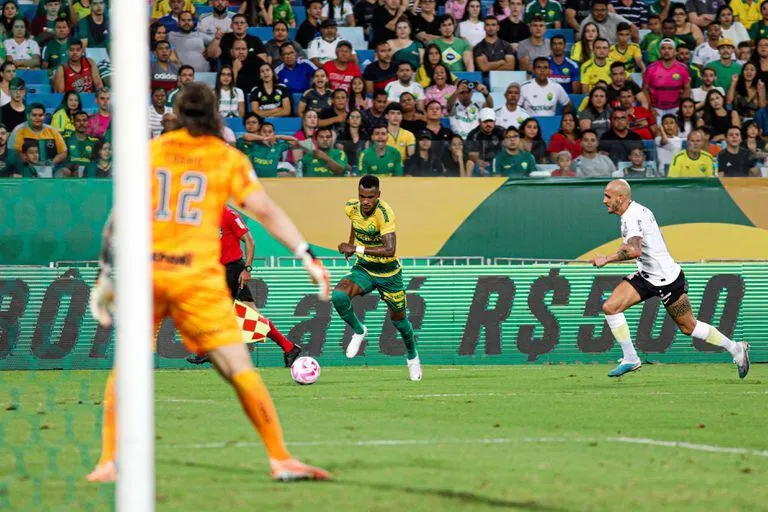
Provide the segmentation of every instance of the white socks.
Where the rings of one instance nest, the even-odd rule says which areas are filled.
[[[716,346],[721,346],[727,350],[733,357],[735,361],[740,359],[742,356],[742,350],[740,345],[728,338],[715,328],[706,323],[699,321],[697,321],[694,329],[691,335],[692,337],[705,340],[706,342]]]
[[[623,352],[623,363],[634,363],[639,361],[639,358],[631,340],[628,324],[623,313],[619,313],[614,315],[605,315],[606,320],[615,338],[621,347]]]

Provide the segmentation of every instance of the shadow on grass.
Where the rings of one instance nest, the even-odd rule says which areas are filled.
[[[501,499],[465,491],[459,491],[450,489],[432,488],[421,488],[397,485],[396,484],[358,481],[341,478],[336,480],[312,483],[316,485],[331,485],[337,487],[347,487],[366,488],[379,491],[397,492],[414,495],[431,496],[452,500],[468,506],[475,505],[506,509],[526,510],[540,512],[565,512],[566,509],[552,507],[533,501],[520,501]],[[212,470],[218,473],[230,473],[234,475],[243,475],[243,471],[248,471],[243,468],[193,461],[185,461],[162,458],[157,458],[157,462],[174,465],[180,465]],[[301,485],[301,483],[293,483],[292,485]]]

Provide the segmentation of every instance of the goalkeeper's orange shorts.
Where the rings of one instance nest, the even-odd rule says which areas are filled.
[[[242,343],[242,334],[234,315],[232,303],[222,267],[205,272],[187,273],[155,270],[153,276],[154,311],[155,333],[162,319],[168,316],[172,318],[186,348],[191,352],[203,354],[222,346]]]

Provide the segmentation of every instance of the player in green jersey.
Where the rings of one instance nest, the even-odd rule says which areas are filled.
[[[336,286],[331,298],[333,304],[340,317],[355,331],[346,350],[346,357],[351,358],[356,356],[368,331],[353,311],[351,299],[377,290],[387,305],[392,322],[402,336],[407,352],[407,364],[410,380],[419,382],[422,378],[422,369],[416,348],[412,324],[407,317],[405,288],[403,283],[401,266],[396,256],[396,229],[394,212],[388,204],[380,199],[380,185],[378,177],[366,174],[359,180],[358,199],[347,200],[345,212],[351,222],[349,241],[338,245],[338,250],[348,258],[357,254],[357,260],[351,270]]]

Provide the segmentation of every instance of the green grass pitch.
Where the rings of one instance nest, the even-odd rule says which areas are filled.
[[[286,369],[267,369],[262,372],[276,402],[291,451],[305,461],[331,470],[335,482],[271,483],[264,451],[230,390],[212,370],[156,372],[157,457],[157,510],[164,511],[449,511],[532,510],[536,511],[597,510],[765,510],[768,505],[768,437],[765,433],[768,367],[756,365],[746,381],[739,381],[733,365],[649,365],[617,382],[606,377],[608,365],[425,367],[423,382],[408,382],[406,366],[375,368],[326,367],[317,385],[295,386]],[[106,372],[3,372],[0,382],[0,510],[111,510],[115,486],[87,484],[83,478],[99,454],[100,401]]]

